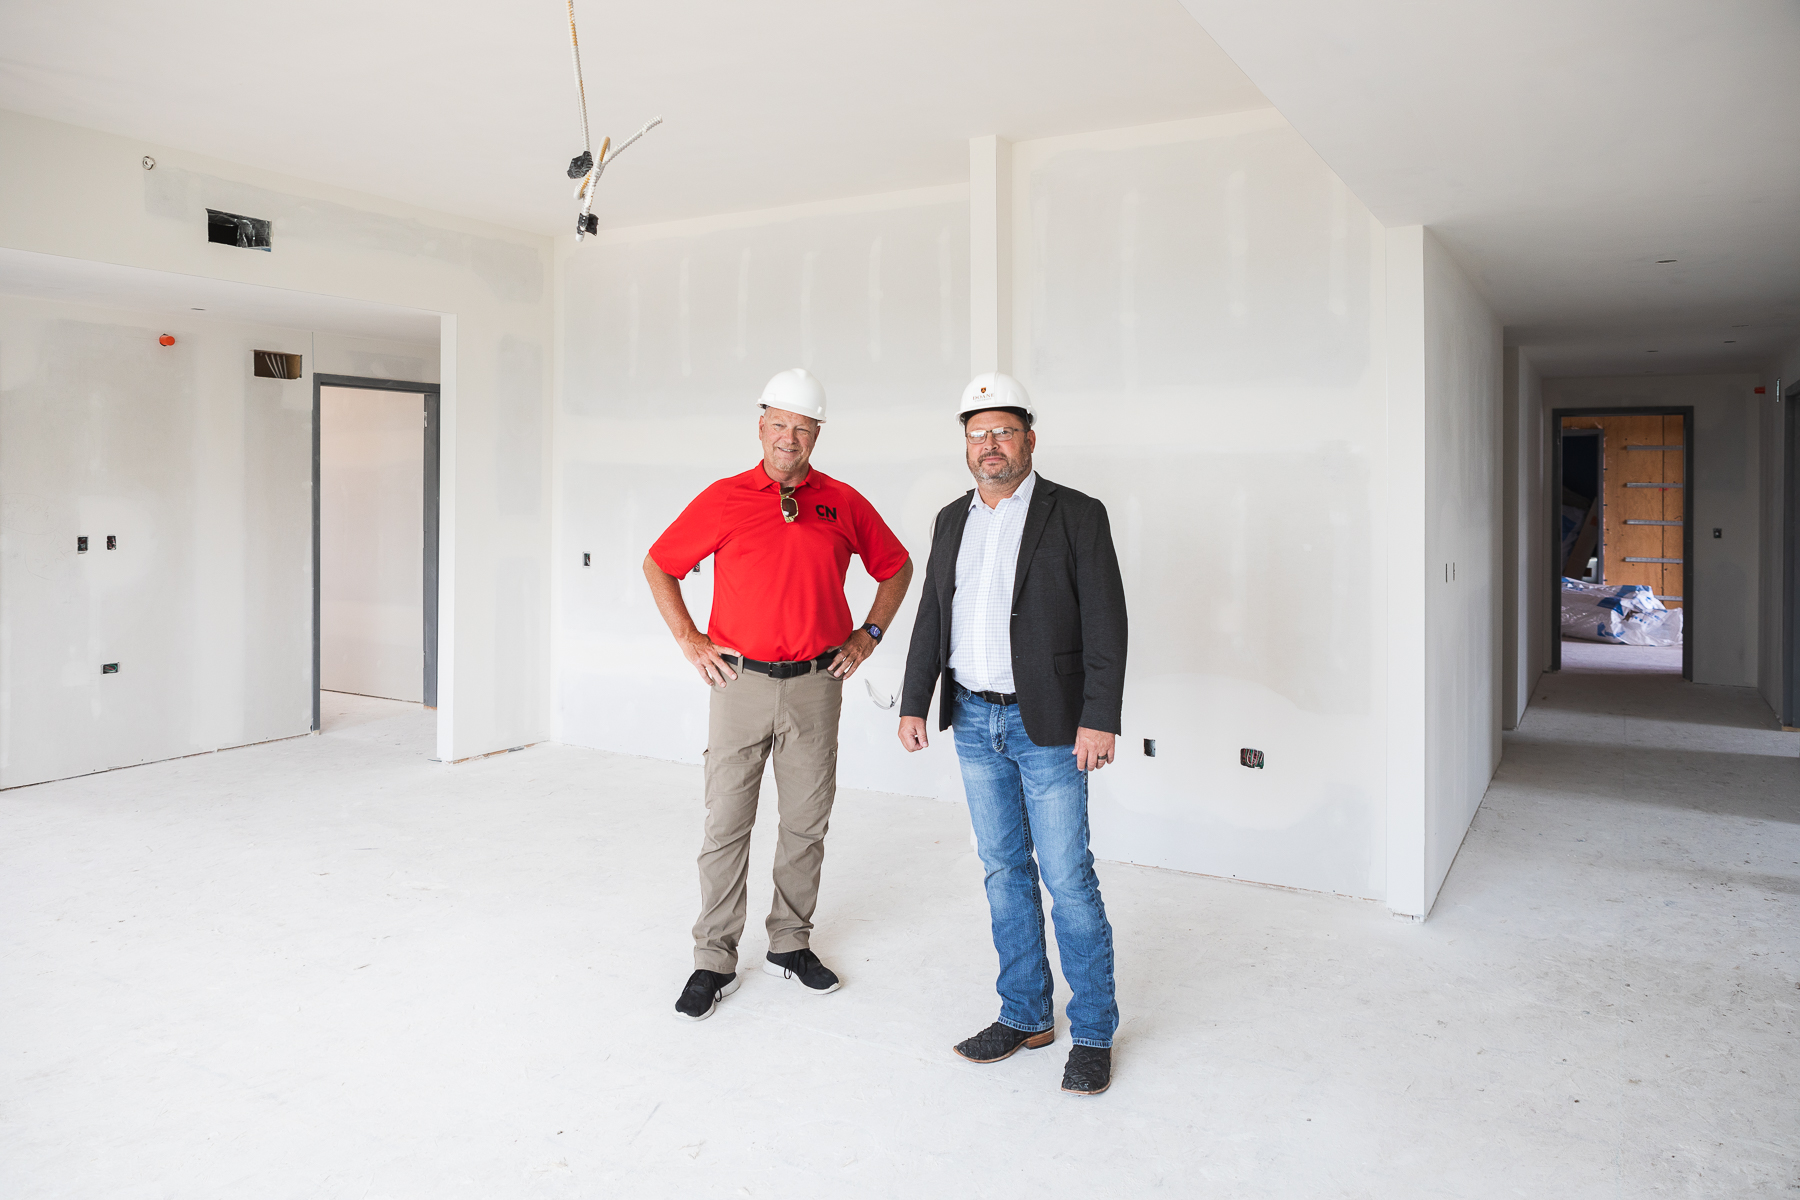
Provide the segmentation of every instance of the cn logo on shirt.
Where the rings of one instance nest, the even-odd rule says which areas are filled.
[[[829,506],[822,504],[817,504],[815,507],[815,512],[821,519],[828,520],[835,522],[837,519],[837,515],[835,506]]]

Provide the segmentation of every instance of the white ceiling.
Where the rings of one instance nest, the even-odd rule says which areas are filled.
[[[608,171],[597,208],[603,226],[629,225],[966,180],[969,137],[994,133],[1016,138],[1114,127],[1267,106],[1267,102],[1174,0],[918,0],[898,6],[822,0],[676,0],[631,5],[577,0],[593,135],[622,139],[654,115],[666,120]],[[562,0],[315,0],[303,5],[227,3],[223,0],[69,0],[0,5],[0,106],[540,232],[574,232],[567,168],[581,140]]]
[[[1759,369],[1800,335],[1800,9],[1794,0],[1525,0],[1478,4],[1422,4],[1412,0],[1183,0],[1186,6],[1359,197],[1388,225],[1428,224],[1469,269],[1509,326],[1508,336],[1552,375]]]
[[[186,314],[201,321],[214,318],[361,337],[436,344],[442,323],[437,313],[265,286],[36,253],[0,247],[0,294],[155,312]]]
[[[652,115],[667,118],[606,177],[597,212],[612,227],[964,180],[968,137],[992,132],[1017,139],[1276,105],[1385,224],[1430,224],[1486,291],[1519,343],[1551,374],[1758,369],[1800,333],[1800,15],[1795,0],[1512,0],[1505,4],[1420,4],[1413,0],[1044,0],[920,1],[904,6],[704,1],[627,6],[579,3],[595,133],[623,137]],[[320,0],[304,6],[226,4],[219,0],[0,5],[0,106],[550,234],[568,230],[573,210],[564,168],[579,142],[562,4]]]

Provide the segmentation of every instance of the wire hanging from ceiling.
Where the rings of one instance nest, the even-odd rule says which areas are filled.
[[[598,157],[593,153],[573,0],[566,0],[573,64],[578,96],[583,147],[582,153],[571,160],[567,173],[569,178],[579,180],[573,196],[582,201],[577,220],[577,240],[582,240],[588,233],[597,233],[598,217],[591,211],[599,178],[617,156],[662,122],[661,116],[652,119],[616,148],[612,148],[610,136],[604,138]]]

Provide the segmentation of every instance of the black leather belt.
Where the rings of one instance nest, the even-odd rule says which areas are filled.
[[[841,648],[831,648],[812,660],[781,662],[765,662],[738,655],[726,655],[727,659],[736,658],[741,668],[767,675],[775,681],[806,675],[816,670],[823,670],[829,666]]]
[[[971,694],[997,706],[1011,706],[1017,704],[1018,698],[1016,693],[1002,693],[990,691],[980,691],[966,688]]]

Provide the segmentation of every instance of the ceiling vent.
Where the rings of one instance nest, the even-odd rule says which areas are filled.
[[[208,215],[208,242],[266,251],[271,251],[271,221],[210,209],[206,210]]]
[[[294,380],[302,377],[302,355],[262,350],[253,350],[253,372],[255,377]]]

